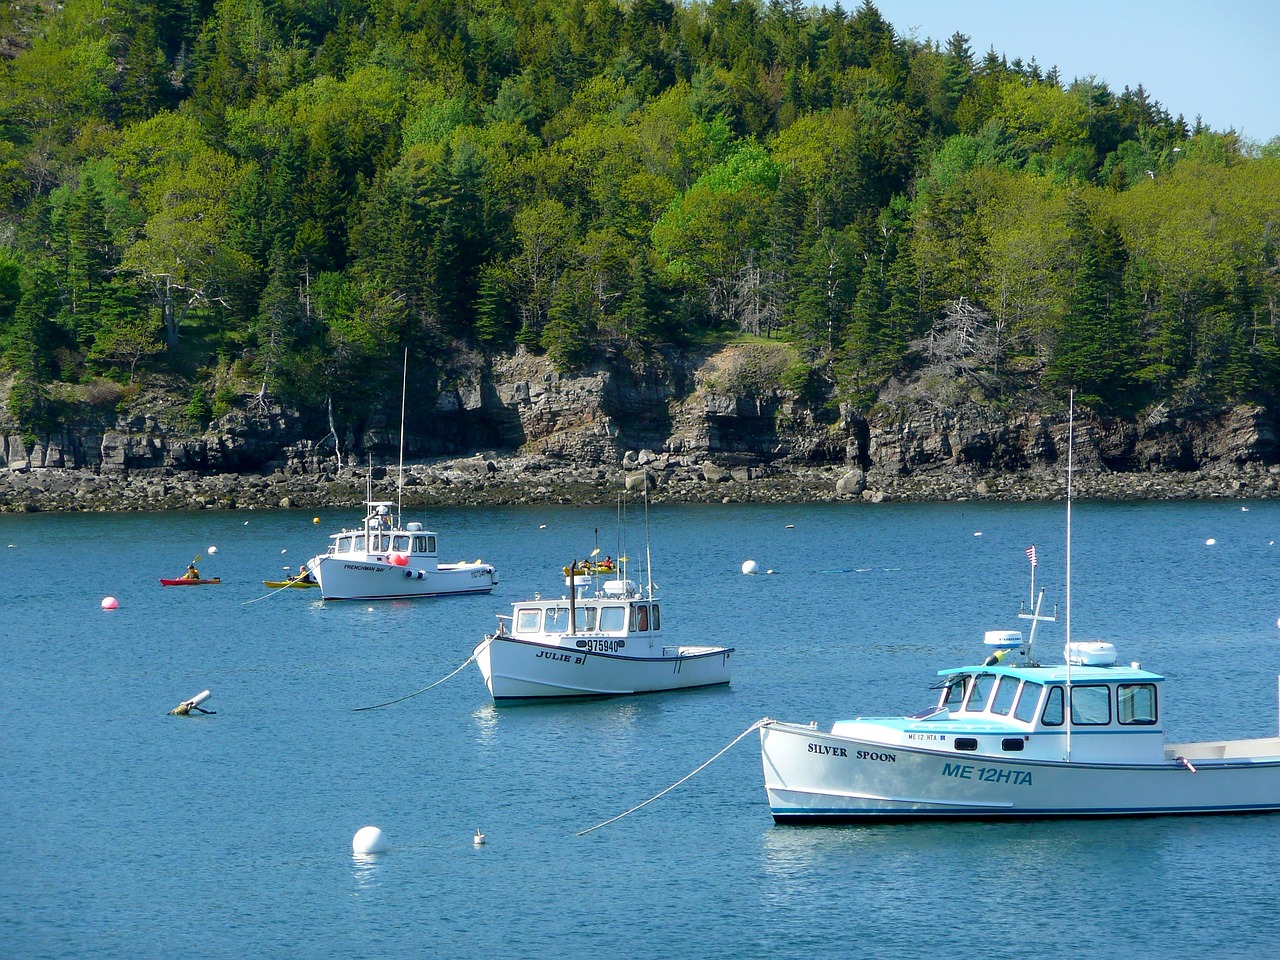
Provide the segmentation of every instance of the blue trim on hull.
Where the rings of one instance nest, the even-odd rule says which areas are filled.
[[[929,821],[968,821],[979,820],[1002,821],[1030,819],[1079,819],[1258,814],[1280,812],[1280,802],[1269,804],[1187,808],[1102,809],[1084,810],[1042,809],[1011,811],[1006,808],[989,812],[980,810],[952,811],[907,811],[893,812],[830,810],[817,810],[801,812],[771,808],[772,817],[778,824],[795,825],[893,823]]]
[[[356,601],[428,599],[433,598],[456,596],[484,594],[492,593],[494,586],[486,588],[428,593],[402,594],[391,596],[330,597],[321,597],[325,602]]]

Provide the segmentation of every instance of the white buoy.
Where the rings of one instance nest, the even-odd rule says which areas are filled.
[[[980,537],[983,535],[981,531],[978,531],[973,534],[974,537]]]
[[[284,548],[280,551],[282,555],[286,553],[287,553],[287,548]]]
[[[478,828],[473,839],[473,844],[477,846],[484,845],[486,841],[485,835]]]
[[[101,607],[104,611],[117,609],[119,604],[116,598],[112,596],[106,596],[101,602]]]
[[[1212,546],[1216,544],[1216,539],[1212,538],[1208,538],[1205,542],[1205,546]]]
[[[218,548],[212,545],[207,548],[206,553],[210,555],[214,555],[218,552]]]
[[[181,703],[170,712],[170,716],[188,716],[194,708],[198,713],[211,713],[211,711],[205,711],[199,708],[201,704],[210,698],[211,694],[209,690],[205,690],[192,698]]]
[[[794,524],[787,524],[784,529],[794,529]]]
[[[539,529],[546,529],[546,524],[544,523],[539,525]]]
[[[741,571],[743,575],[756,575],[759,571],[759,567],[756,561],[752,560],[747,560],[742,563]]]
[[[353,853],[359,855],[380,854],[385,852],[390,848],[383,831],[375,826],[364,826],[357,831],[353,838],[352,845]]]

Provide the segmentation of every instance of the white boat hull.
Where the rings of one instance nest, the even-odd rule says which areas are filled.
[[[322,554],[308,564],[319,585],[323,600],[356,600],[421,598],[468,594],[486,594],[492,592],[497,582],[496,572],[491,565],[473,563],[441,565],[436,569],[424,569],[378,561]]]
[[[637,657],[613,653],[594,653],[579,649],[531,642],[500,635],[486,638],[476,649],[476,659],[493,700],[612,696],[702,687],[729,683],[732,648],[676,646],[663,647],[661,655]]]
[[[1222,759],[1197,759],[1189,766],[1173,760],[1149,764],[1093,763],[1016,759],[887,745],[823,732],[813,727],[769,721],[760,730],[765,786],[774,820],[781,823],[798,823],[948,819],[1133,816],[1280,811],[1280,756],[1245,756]]]

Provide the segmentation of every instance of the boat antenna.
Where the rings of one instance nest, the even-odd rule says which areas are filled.
[[[396,524],[397,530],[401,525],[402,494],[403,488],[403,474],[405,431],[405,419],[407,384],[408,347],[405,347],[402,377],[402,402],[400,416],[400,429],[399,460],[397,484],[397,513]]]
[[[649,529],[648,494],[648,476],[647,471],[644,476],[644,507],[646,559],[646,575],[648,599],[653,599],[653,587]]]
[[[1065,566],[1066,577],[1065,592],[1065,639],[1064,658],[1066,666],[1066,682],[1064,710],[1064,724],[1066,728],[1065,748],[1066,752],[1065,760],[1070,761],[1071,737],[1071,541],[1071,516],[1073,492],[1074,403],[1074,388],[1069,393],[1069,415],[1067,481]]]

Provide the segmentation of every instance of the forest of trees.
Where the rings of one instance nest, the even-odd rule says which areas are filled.
[[[1280,139],[1264,145],[1168,113],[1143,87],[1116,92],[1094,78],[1064,78],[1030,60],[974,51],[959,32],[942,43],[901,36],[869,0],[851,10],[775,0],[288,0],[21,0],[0,10],[0,375],[12,381],[9,410],[27,430],[51,429],[69,398],[116,400],[150,377],[181,385],[197,423],[254,394],[354,422],[398,387],[404,349],[442,370],[451,358],[532,349],[567,371],[660,344],[682,346],[764,337],[790,344],[797,360],[784,379],[797,393],[868,406],[888,381],[937,365],[989,400],[1033,386],[1047,396],[1076,395],[1098,409],[1132,413],[1154,403],[1220,403],[1280,396]]]

